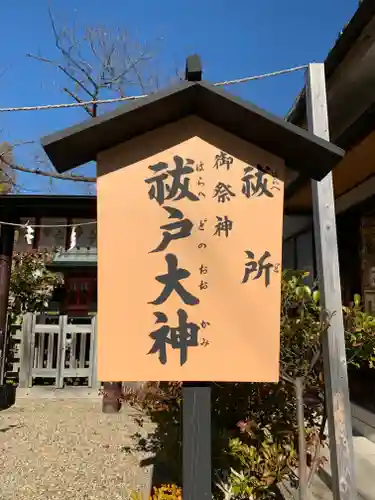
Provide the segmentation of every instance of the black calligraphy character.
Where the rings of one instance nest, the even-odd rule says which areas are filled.
[[[280,191],[280,186],[278,178],[277,180],[276,172],[275,170],[266,165],[264,168],[259,165],[257,165],[258,168],[262,168],[265,173],[268,173],[272,178],[272,182],[271,191],[275,189],[278,191]]]
[[[202,192],[199,192],[198,195],[200,197],[204,197],[205,199],[206,195],[206,194]]]
[[[229,220],[227,216],[221,217],[217,216],[217,223],[215,226],[215,230],[214,235],[221,236],[222,232],[227,238],[228,236],[230,231],[232,230],[233,226],[233,221]]]
[[[197,185],[200,186],[204,186],[205,184],[202,178],[203,177],[199,177],[198,182],[197,180]]]
[[[225,166],[228,171],[233,163],[233,157],[230,156],[226,153],[222,151],[220,153],[215,156],[215,162],[214,167],[218,170],[220,166]]]
[[[278,273],[280,270],[280,264],[278,263],[277,262],[274,266],[273,272],[274,271],[276,273]]]
[[[187,197],[191,201],[197,201],[200,199],[189,190],[189,186],[190,180],[187,175],[194,172],[194,168],[190,165],[194,165],[194,161],[187,158],[185,166],[183,159],[179,156],[174,156],[175,168],[174,170],[168,170],[168,173],[172,176],[173,180],[167,199],[172,199],[176,201]]]
[[[197,172],[201,172],[204,171],[203,162],[202,162],[196,166],[196,170]]]
[[[273,177],[271,190],[277,189],[276,190],[280,191],[280,187],[279,187],[280,185],[278,179],[277,179],[274,177]]]
[[[201,275],[202,274],[207,274],[208,272],[208,267],[203,265],[201,265],[199,269]]]
[[[248,199],[252,196],[260,196],[264,195],[271,198],[275,196],[273,194],[268,188],[268,179],[264,176],[266,175],[262,170],[258,169],[253,174],[254,168],[249,166],[244,169],[244,175],[241,179],[243,183],[242,192]],[[255,182],[252,181],[254,178]]]
[[[149,169],[158,174],[145,180],[146,183],[151,184],[149,192],[149,199],[155,199],[161,206],[166,199],[180,200],[187,197],[190,201],[198,201],[199,197],[189,190],[190,179],[186,176],[194,171],[194,169],[191,165],[195,162],[192,160],[187,158],[185,166],[183,159],[179,156],[174,156],[175,167],[174,169],[166,170],[168,168],[168,164],[164,162],[160,162],[155,165],[150,166]],[[172,184],[167,184],[168,174],[172,179]]]
[[[159,174],[144,180],[148,184],[152,184],[148,192],[150,200],[155,199],[159,205],[163,204],[170,190],[170,186],[165,182],[169,176],[165,170],[168,166],[168,164],[164,162],[160,162],[152,166],[147,167],[155,174],[159,173]]]
[[[198,246],[199,249],[205,248],[203,249],[207,248],[207,245],[205,243],[200,243]]]
[[[202,339],[200,345],[204,347],[207,347],[210,343],[207,339],[203,338]]]
[[[158,276],[154,279],[164,285],[164,289],[158,298],[151,302],[149,302],[150,304],[159,305],[165,302],[174,290],[177,293],[185,304],[193,306],[199,304],[199,299],[195,297],[181,285],[180,281],[189,277],[191,273],[185,269],[181,268],[178,268],[178,262],[177,257],[173,254],[167,254],[165,258],[168,268],[167,274]]]
[[[236,195],[231,191],[231,186],[223,183],[219,182],[216,186],[214,190],[213,198],[217,198],[218,202],[224,203],[224,202],[232,200],[230,199]]]
[[[200,221],[198,229],[202,231],[204,230],[204,226],[207,221],[207,219],[202,220]]]
[[[165,250],[171,241],[183,238],[190,236],[193,227],[193,223],[188,219],[186,219],[181,211],[173,207],[163,206],[163,207],[169,214],[168,219],[178,219],[178,221],[163,225],[160,229],[164,229],[163,234],[163,238],[159,246],[150,252],[151,253],[157,252]],[[176,230],[179,232],[170,232]]]
[[[160,328],[152,332],[150,336],[154,341],[154,343],[148,354],[154,354],[159,352],[159,360],[164,366],[167,362],[166,344],[170,344],[173,349],[180,349],[180,364],[181,366],[187,362],[188,347],[198,347],[198,332],[200,327],[192,322],[188,322],[188,315],[184,310],[180,309],[177,311],[178,321],[178,327],[172,327],[166,324],[168,320],[167,316],[161,312],[155,312],[156,320],[156,324],[165,323]]]
[[[274,264],[269,263],[265,264],[266,259],[267,259],[272,255],[266,250],[257,263],[253,252],[249,251],[245,251],[245,252],[250,260],[245,265],[245,271],[242,283],[246,283],[252,273],[257,273],[252,279],[254,280],[259,279],[265,272],[265,286],[268,287],[270,283],[270,271]]]
[[[208,287],[208,282],[206,281],[201,280],[200,284],[199,285],[200,290],[206,290]]]
[[[204,329],[208,327],[209,325],[210,327],[210,323],[206,321],[202,320],[201,325],[202,328]]]

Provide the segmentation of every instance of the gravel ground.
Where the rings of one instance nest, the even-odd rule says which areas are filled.
[[[26,398],[19,399],[14,407],[0,413],[0,500],[92,500],[119,500],[128,499],[132,490],[147,491],[149,487],[151,472],[150,468],[140,468],[139,460],[146,457],[124,450],[132,444],[131,435],[135,432],[145,432],[138,428],[131,416],[131,411],[126,406],[117,414],[102,414],[100,401],[74,399],[66,400],[34,400]]]

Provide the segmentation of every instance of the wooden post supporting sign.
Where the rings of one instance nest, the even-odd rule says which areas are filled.
[[[212,498],[211,440],[211,388],[209,384],[188,383],[184,383],[183,388],[183,414],[182,418],[183,436],[183,490],[184,500],[194,500],[198,499],[207,500]],[[200,81],[202,78],[202,68],[199,56],[189,56],[186,61],[185,79],[188,81]]]
[[[7,315],[9,291],[10,278],[12,258],[14,234],[14,228],[15,227],[3,224],[0,229],[0,307],[0,385],[3,384],[5,364],[5,344],[7,321]]]
[[[323,341],[326,404],[329,432],[330,453],[332,476],[332,488],[334,500],[352,500],[357,497],[354,473],[354,462],[352,436],[351,411],[349,396],[341,292],[336,227],[334,195],[332,173],[330,173],[319,182],[312,180],[312,188],[315,244],[322,305],[327,313],[332,314],[328,331]],[[311,132],[324,139],[329,140],[329,133],[324,64],[310,64],[307,72],[306,95],[308,127]]]
[[[182,422],[183,426],[183,496],[184,500],[211,500],[212,496],[211,488],[212,484],[211,455],[211,388],[209,384],[185,383],[183,387],[183,418]]]

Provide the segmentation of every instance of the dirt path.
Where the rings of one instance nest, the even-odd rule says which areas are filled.
[[[131,416],[131,411],[125,407],[119,414],[110,415],[101,413],[100,400],[82,400],[78,399],[56,400],[26,399],[18,399],[16,406],[0,413],[0,499],[5,500],[56,500],[121,500],[128,499],[132,490],[148,491],[151,469],[139,468],[139,462],[143,457],[127,450],[132,444],[131,435],[135,432],[140,431]]]

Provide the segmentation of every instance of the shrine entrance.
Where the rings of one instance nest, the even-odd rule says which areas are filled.
[[[76,318],[65,315],[50,317],[29,313],[24,315],[22,325],[13,335],[19,338],[19,387],[28,388],[34,385],[45,385],[49,382],[57,388],[62,388],[74,379],[78,382],[70,385],[84,385],[90,387],[97,387],[96,368],[96,316],[86,318],[86,322],[76,320]]]

